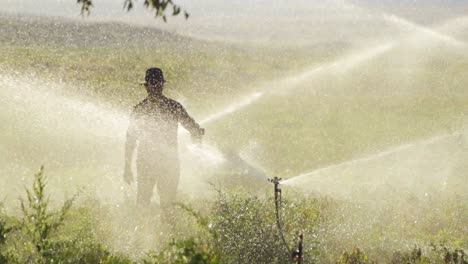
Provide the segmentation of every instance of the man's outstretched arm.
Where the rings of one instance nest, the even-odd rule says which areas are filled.
[[[205,129],[201,128],[199,124],[190,116],[182,105],[178,104],[178,118],[181,125],[191,133],[192,139],[198,143],[202,140],[201,139],[205,132]]]

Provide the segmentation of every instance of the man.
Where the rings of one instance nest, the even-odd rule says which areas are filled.
[[[130,185],[134,179],[131,168],[134,151],[138,140],[137,167],[137,203],[141,205],[149,205],[153,192],[154,185],[157,185],[163,219],[168,216],[171,205],[175,202],[179,176],[179,163],[177,137],[179,123],[191,133],[193,140],[200,142],[204,131],[188,114],[182,105],[176,101],[165,97],[162,93],[165,81],[162,70],[158,68],[150,68],[146,72],[144,85],[148,93],[147,97],[135,106],[131,114],[126,143],[124,181]]]

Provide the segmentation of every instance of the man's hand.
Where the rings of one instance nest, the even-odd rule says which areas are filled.
[[[131,166],[125,166],[123,177],[124,181],[125,182],[130,185],[134,180],[133,173],[131,169]]]
[[[201,144],[202,140],[202,136],[205,134],[205,130],[204,128],[200,128],[197,132],[192,134],[191,137],[192,135],[192,142],[196,144]]]

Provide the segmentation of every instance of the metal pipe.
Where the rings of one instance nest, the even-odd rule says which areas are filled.
[[[278,177],[276,177],[267,180],[274,184],[274,195],[276,215],[276,219],[278,230],[284,246],[291,255],[293,261],[298,264],[303,264],[303,234],[299,234],[299,241],[297,250],[292,251],[289,247],[284,236],[280,212],[280,207],[282,199],[282,193],[281,189],[279,185],[282,179]]]
[[[292,252],[292,258],[295,263],[299,264],[303,264],[303,234],[300,234],[299,236],[299,240],[298,249]]]
[[[282,240],[284,246],[288,252],[292,252],[288,245],[284,236],[283,229],[281,222],[280,212],[281,194],[281,189],[279,186],[280,182],[282,179],[278,177],[276,177],[267,180],[274,184],[274,192],[275,204],[276,216],[277,228],[278,226],[280,236]]]

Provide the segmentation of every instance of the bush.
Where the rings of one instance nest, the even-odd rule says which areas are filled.
[[[15,229],[15,227],[7,223],[7,219],[9,218],[6,214],[2,213],[0,215],[0,263],[17,262],[13,252],[7,249],[6,244],[7,240],[12,233]]]
[[[415,246],[413,250],[409,252],[405,253],[398,251],[394,253],[390,262],[393,264],[398,264],[402,263],[407,264],[424,264],[428,263],[461,264],[468,264],[464,251],[460,249],[451,249],[447,247],[442,245],[440,246],[430,245],[429,249],[424,255],[420,247]]]
[[[286,237],[287,247],[282,242],[276,222],[274,199],[262,199],[252,194],[241,192],[228,193],[224,191],[218,190],[218,195],[207,216],[203,216],[190,207],[181,206],[188,212],[197,219],[198,223],[204,227],[210,237],[209,244],[220,258],[223,263],[287,263],[291,261],[291,249],[295,248],[299,232],[304,232],[307,243],[305,249],[305,258],[311,261],[315,260],[318,254],[314,239],[315,227],[318,220],[318,201],[314,199],[289,199],[282,202],[281,216],[284,216],[283,231]]]
[[[175,241],[171,243],[168,248],[157,254],[150,254],[149,258],[144,259],[143,263],[150,264],[150,263],[167,264],[218,264],[222,263],[218,255],[216,254],[211,246],[198,240],[194,238],[189,239],[181,241]]]
[[[422,252],[420,248],[419,247],[415,247],[410,253],[402,253],[398,251],[393,254],[391,261],[392,264],[397,264],[404,263],[408,264],[425,263],[426,259],[426,258],[422,256]]]
[[[14,217],[8,217],[4,213],[0,219],[0,263],[111,263],[133,263],[127,258],[113,255],[99,243],[91,239],[87,240],[77,239],[73,237],[59,238],[58,233],[60,228],[68,224],[66,217],[71,209],[76,196],[71,199],[66,200],[60,209],[55,211],[50,209],[49,200],[46,193],[46,177],[42,166],[40,171],[35,175],[32,188],[26,190],[26,200],[21,198],[21,209],[23,216],[21,220]]]
[[[431,245],[433,253],[434,254],[436,255],[438,260],[442,260],[444,264],[468,264],[468,258],[465,254],[464,250],[460,249],[455,249],[442,245],[438,246],[434,245]]]
[[[358,248],[357,247],[353,249],[351,253],[347,252],[344,252],[340,257],[337,262],[337,264],[362,264],[375,263],[371,261],[370,261],[367,255]]]
[[[53,259],[54,251],[50,239],[51,234],[57,230],[64,222],[66,214],[68,213],[76,197],[65,201],[62,207],[59,211],[50,211],[49,206],[49,199],[46,195],[45,189],[46,185],[46,178],[44,174],[44,169],[42,166],[40,170],[35,176],[32,189],[26,189],[27,199],[27,203],[21,198],[21,208],[23,215],[22,224],[21,226],[27,235],[37,251],[44,259]]]
[[[448,264],[468,264],[464,250],[442,245],[421,248],[417,246],[409,252],[394,252],[388,247],[377,250],[360,245],[366,252],[357,247],[340,255],[336,255],[337,247],[345,248],[349,245],[334,239],[335,247],[327,247],[325,234],[331,232],[326,225],[332,220],[341,223],[342,218],[330,218],[329,211],[336,210],[334,203],[326,199],[317,199],[289,193],[287,198],[282,201],[280,211],[282,229],[287,245],[283,244],[276,221],[275,204],[273,198],[261,198],[248,192],[228,192],[219,190],[213,202],[202,201],[199,211],[185,204],[179,205],[184,211],[192,216],[191,224],[194,218],[201,228],[185,227],[178,230],[178,238],[158,252],[152,252],[143,258],[139,255],[133,256],[133,260],[126,256],[114,254],[102,243],[106,242],[105,233],[96,222],[105,206],[94,210],[95,202],[77,208],[73,207],[76,196],[68,200],[57,210],[51,209],[46,190],[46,179],[43,168],[35,176],[32,188],[26,190],[26,198],[21,200],[22,217],[10,216],[0,210],[0,263],[123,263],[166,263],[187,264],[194,263],[207,264],[230,263],[291,263],[291,250],[296,248],[297,234],[304,233],[304,263],[366,264],[375,262],[417,264],[433,263]],[[148,235],[156,235],[149,231]]]

